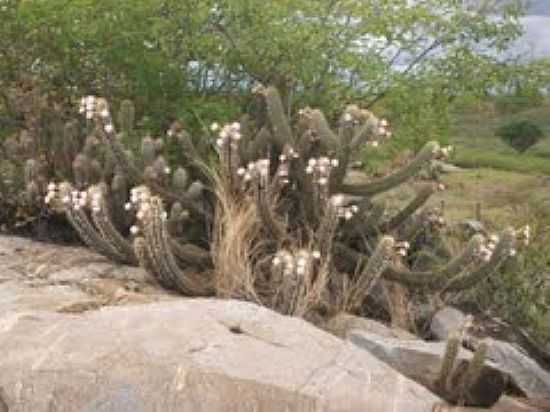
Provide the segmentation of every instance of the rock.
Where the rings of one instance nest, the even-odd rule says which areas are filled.
[[[502,396],[499,400],[491,409],[492,412],[550,412],[550,398],[546,400],[542,400],[530,401],[529,400],[512,398],[507,396]]]
[[[248,302],[210,299],[186,299],[169,294],[151,283],[141,269],[117,266],[85,249],[53,246],[15,238],[0,238],[0,412],[63,412],[67,411],[100,412],[190,411],[201,412],[261,411],[388,411],[429,412],[439,399],[425,388],[410,380],[370,354],[299,319],[286,317]]]
[[[527,398],[544,398],[550,396],[550,373],[544,370],[532,359],[509,343],[490,338],[486,338],[480,341],[487,343],[488,347],[487,358],[491,360],[496,368],[501,371],[510,375],[515,386],[524,393]]]
[[[79,312],[96,309],[102,306],[152,302],[175,298],[170,294],[155,284],[141,268],[118,265],[84,248],[67,247],[38,242],[16,237],[0,236],[0,313],[11,311],[45,310],[67,312]]]
[[[441,366],[447,342],[427,342],[419,340],[403,340],[392,338],[384,338],[371,333],[354,330],[348,334],[348,338],[351,342],[368,351],[378,358],[393,367],[406,376],[418,382],[445,398],[448,394],[440,393],[435,385]],[[485,366],[477,383],[467,394],[469,404],[481,406],[490,406],[495,403],[506,388],[507,376],[499,371],[490,363],[486,361]],[[464,372],[473,355],[466,349],[461,348],[458,355],[456,370]]]
[[[29,411],[197,411],[295,411],[310,410],[337,411],[430,411],[437,398],[428,391],[395,371],[366,352],[320,330],[300,319],[281,316],[267,309],[245,302],[202,299],[184,299],[143,305],[108,307],[78,315],[72,315],[48,312],[9,313],[1,318],[0,343],[3,355],[0,359],[0,385],[6,393],[5,400],[10,412]]]
[[[339,313],[327,322],[326,330],[341,338],[347,338],[351,331],[356,330],[372,333],[382,337],[402,339],[419,339],[416,336],[402,329],[390,327],[374,320],[360,317],[345,313]]]
[[[441,341],[447,339],[451,333],[456,332],[464,323],[466,317],[460,310],[450,307],[445,307],[435,313],[430,324],[430,332],[435,339]]]
[[[468,220],[461,221],[459,224],[465,231],[471,234],[481,233],[485,233],[485,227],[483,223],[477,220],[471,219],[466,219]]]

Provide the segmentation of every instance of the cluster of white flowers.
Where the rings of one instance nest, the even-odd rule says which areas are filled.
[[[58,195],[58,187],[55,183],[51,182],[48,186],[47,189],[47,193],[44,200],[45,204],[49,205]]]
[[[96,97],[92,95],[81,98],[79,108],[79,113],[81,114],[85,114],[86,119],[90,120],[94,118],[96,107]]]
[[[97,188],[90,188],[89,193],[81,192],[80,197],[81,201],[83,198],[83,203],[86,204],[86,199],[90,198],[90,207],[93,212],[97,212],[101,211],[103,196],[102,191]]]
[[[531,235],[531,229],[529,225],[526,225],[518,230],[517,233],[517,238],[525,245],[523,246],[528,246],[530,241]]]
[[[381,138],[391,138],[392,134],[389,123],[386,119],[382,119],[378,121],[377,135]]]
[[[221,129],[217,123],[213,123],[210,128],[212,132],[218,132],[218,138],[216,141],[216,145],[220,148],[224,147],[230,143],[234,148],[242,138],[241,131],[241,126],[239,122],[235,122],[233,123],[224,125]]]
[[[356,205],[346,206],[344,204],[344,196],[340,194],[332,196],[329,201],[330,206],[334,209],[338,218],[342,218],[346,220],[350,220],[354,216],[356,215],[360,208]]]
[[[250,162],[246,167],[240,167],[237,171],[237,175],[241,177],[243,181],[248,182],[255,178],[259,178],[261,182],[265,183],[269,178],[270,160],[266,158],[267,159],[260,159],[254,162]]]
[[[79,190],[66,191],[62,190],[60,186],[52,182],[47,186],[47,193],[44,200],[47,205],[51,204],[56,199],[62,196],[60,200],[64,207],[68,207],[77,210],[83,209],[90,205],[92,211],[97,212],[101,210],[101,197],[102,195],[100,190],[90,190],[90,194],[86,191],[77,191]]]
[[[145,223],[150,216],[152,208],[151,204],[152,196],[148,187],[144,186],[138,186],[131,189],[130,194],[130,202],[125,204],[125,211],[136,210],[136,218],[139,224],[133,225],[130,229],[130,233],[135,236],[140,233],[139,223]],[[168,217],[167,213],[163,211],[161,218],[164,222]]]
[[[320,259],[321,255],[319,251],[311,251],[304,249],[302,249],[294,253],[287,250],[278,251],[273,259],[272,263],[275,268],[281,268],[283,275],[288,276],[295,274],[302,276],[310,269],[313,262]]]
[[[410,249],[410,243],[406,241],[401,241],[403,242],[397,242],[394,247],[397,254],[404,257],[405,256],[408,254],[408,250]]]
[[[498,235],[492,235],[489,236],[485,243],[479,246],[475,252],[475,257],[479,258],[484,262],[489,262],[493,254],[497,244],[500,240]]]
[[[331,159],[327,157],[321,157],[319,158],[310,158],[307,165],[305,170],[306,174],[313,176],[314,183],[315,183],[321,186],[326,186],[329,182],[330,174],[333,168],[339,167],[339,159]]]
[[[429,211],[426,217],[428,223],[436,227],[441,227],[445,226],[446,222],[446,221],[442,214],[442,211],[437,209],[432,209],[434,210]]]
[[[114,126],[112,122],[111,115],[107,103],[104,99],[100,99],[92,95],[81,98],[79,108],[79,113],[84,114],[87,120],[92,120],[95,116],[99,116],[103,124],[103,128],[106,133],[110,134],[114,133]]]
[[[447,146],[445,147],[434,147],[433,152],[436,158],[443,160],[447,160],[450,156],[453,151],[454,151],[454,147],[452,146]]]

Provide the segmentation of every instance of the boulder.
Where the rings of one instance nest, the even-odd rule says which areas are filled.
[[[16,237],[0,236],[0,312],[38,310],[65,312],[82,312],[106,306],[134,303],[143,303],[171,299],[177,297],[160,288],[141,268],[118,265],[84,248],[53,245]]]
[[[480,340],[488,345],[487,358],[491,360],[495,367],[505,373],[511,376],[514,384],[527,398],[541,398],[550,397],[550,373],[541,368],[535,361],[513,345],[509,343],[490,338]]]
[[[550,398],[546,399],[534,400],[530,400],[513,398],[508,396],[502,396],[499,400],[491,409],[492,412],[550,412]]]
[[[384,338],[374,334],[355,330],[348,333],[348,340],[371,353],[379,359],[393,367],[406,376],[422,384],[442,397],[446,397],[450,394],[441,393],[435,384],[439,375],[446,347],[446,342],[428,342],[420,340],[404,340],[392,338]],[[467,394],[468,405],[490,406],[495,403],[506,388],[507,376],[496,369],[490,362],[486,362],[478,381]],[[473,355],[470,351],[461,347],[457,357],[456,370],[461,372],[465,371]]]
[[[432,337],[439,341],[447,339],[451,333],[458,331],[465,321],[466,317],[462,312],[457,309],[450,307],[444,307],[435,313],[430,324],[430,330]]]
[[[184,299],[175,301],[106,308],[75,315],[47,312],[7,313],[0,319],[0,345],[2,349],[0,383],[10,412],[29,411],[204,411],[301,411],[305,410],[340,411],[429,411],[437,398],[427,390],[408,379],[371,355],[296,318],[285,317],[251,303],[210,299]]]
[[[286,317],[254,304],[240,301],[208,299],[187,299],[169,294],[152,283],[141,269],[117,266],[85,249],[60,247],[36,243],[21,239],[0,238],[0,412],[66,412],[224,411],[390,411],[429,412],[439,398],[368,353],[297,318]]]
[[[326,325],[325,329],[335,335],[345,339],[352,331],[357,330],[375,334],[381,337],[395,338],[400,339],[419,339],[416,336],[402,329],[393,327],[387,326],[382,323],[372,319],[364,318],[345,313],[340,313],[329,320]]]

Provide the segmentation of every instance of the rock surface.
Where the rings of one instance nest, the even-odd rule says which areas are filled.
[[[339,337],[346,339],[352,331],[357,330],[372,333],[381,337],[395,338],[400,339],[419,339],[416,336],[404,330],[397,328],[387,326],[382,323],[372,319],[363,318],[345,313],[340,313],[329,320],[325,328],[328,331]]]
[[[446,340],[450,334],[459,330],[464,323],[466,316],[460,311],[451,307],[445,307],[435,313],[430,324],[430,331],[433,337],[434,338],[439,341]]]
[[[446,346],[446,342],[427,342],[419,340],[403,340],[391,338],[384,338],[374,334],[355,330],[348,333],[348,340],[371,353],[379,359],[393,367],[408,377],[437,392],[435,383],[439,375]],[[507,375],[495,369],[493,365],[487,362],[477,383],[467,394],[470,404],[489,406],[495,403],[506,388]],[[464,371],[473,355],[470,351],[461,348],[457,358],[456,370]],[[441,397],[447,394],[440,393]]]
[[[250,303],[209,299],[185,299],[168,294],[150,283],[141,269],[117,267],[87,250],[38,244],[23,239],[0,238],[0,412],[66,412],[224,411],[388,411],[429,412],[439,399],[426,389],[405,377],[370,354],[299,319],[286,317]]]
[[[541,398],[550,397],[550,373],[544,370],[532,359],[511,344],[490,338],[486,338],[481,341],[488,344],[487,358],[491,360],[498,369],[512,376],[515,385],[529,398]]]

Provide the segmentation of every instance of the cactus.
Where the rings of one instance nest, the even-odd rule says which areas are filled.
[[[444,393],[448,391],[450,386],[457,358],[461,345],[461,339],[458,333],[452,333],[447,340],[441,368],[435,385],[438,390]]]
[[[181,122],[174,122],[167,133],[167,141],[181,147],[182,164],[172,166],[165,155],[167,143],[147,136],[142,139],[140,156],[125,150],[120,135],[137,132],[133,127],[134,108],[127,102],[122,105],[116,126],[106,100],[89,96],[81,101],[81,112],[90,120],[86,142],[74,158],[74,179],[79,190],[91,185],[87,192],[95,204],[84,204],[79,193],[71,199],[72,186],[67,183],[47,196],[49,203],[63,206],[68,217],[87,244],[117,261],[141,265],[164,286],[188,295],[218,295],[252,299],[283,312],[314,319],[347,310],[361,314],[364,301],[378,281],[392,281],[405,290],[433,294],[452,294],[468,288],[495,272],[514,251],[516,235],[511,229],[505,230],[496,241],[477,235],[470,240],[462,253],[429,270],[416,270],[417,257],[428,252],[436,242],[444,224],[441,208],[423,208],[437,187],[437,182],[422,187],[411,201],[400,210],[391,212],[373,197],[408,181],[438,158],[445,157],[449,151],[434,142],[428,143],[409,164],[387,176],[358,184],[349,182],[346,177],[356,151],[366,144],[372,147],[391,136],[388,122],[357,106],[348,105],[334,130],[321,111],[309,108],[299,111],[295,127],[284,112],[280,96],[275,88],[259,86],[254,89],[258,99],[257,117],[243,116],[240,123],[212,126],[209,135],[218,134],[214,145],[219,157],[219,165],[209,169],[203,159],[206,138],[194,140]],[[249,237],[239,244],[239,237],[222,248],[219,243],[226,233],[228,213],[246,213],[244,236]],[[219,263],[233,253],[233,262],[246,261],[237,269],[229,264],[226,273]],[[453,347],[449,346],[445,377],[452,368]],[[476,377],[472,370],[469,381]]]

